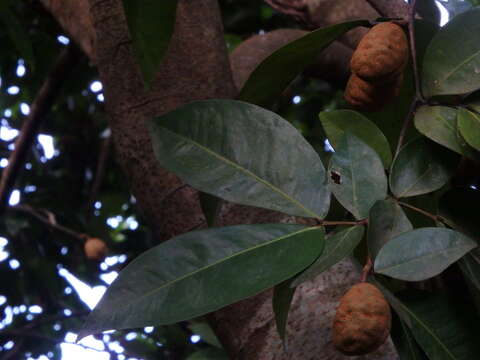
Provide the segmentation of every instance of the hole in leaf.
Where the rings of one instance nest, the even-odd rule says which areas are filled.
[[[331,178],[335,184],[341,184],[341,177],[340,173],[339,173],[335,171],[331,171]]]

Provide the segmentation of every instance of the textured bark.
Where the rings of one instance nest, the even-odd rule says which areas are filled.
[[[256,67],[259,64],[272,53],[284,45],[304,35],[308,34],[308,31],[296,29],[280,29],[259,35],[255,35],[246,40],[236,47],[230,56],[230,60],[235,83],[238,89],[241,89],[251,73]],[[349,61],[353,51],[351,49],[339,42],[334,42],[319,54],[317,62],[307,69],[308,73],[325,80],[337,83],[343,83],[348,79],[349,73]]]
[[[88,0],[77,0],[73,1],[57,0],[41,0],[41,2],[47,10],[54,14],[55,18],[65,30],[70,38],[77,43],[93,63],[95,63],[96,55],[94,50],[95,48],[95,33],[90,16]]]
[[[407,15],[408,7],[403,0],[345,0],[341,1],[337,0],[263,0],[278,11],[292,16],[302,22],[308,28],[312,29],[350,20],[363,19],[374,20],[380,16],[396,18],[405,18]],[[354,49],[358,42],[365,33],[365,29],[356,28],[352,30],[340,39],[346,45]]]
[[[215,0],[179,1],[175,30],[169,50],[157,74],[151,91],[146,92],[134,57],[121,1],[117,0],[91,0],[91,12],[97,35],[98,67],[105,91],[106,104],[116,150],[116,155],[130,182],[132,191],[160,241],[201,226],[204,220],[198,201],[197,192],[185,185],[174,175],[159,167],[155,160],[145,122],[156,116],[161,115],[193,100],[211,98],[234,97],[236,91],[231,76],[218,7]]]
[[[388,0],[367,0],[372,7],[382,16],[391,17],[406,18],[408,14],[408,5],[404,2]]]

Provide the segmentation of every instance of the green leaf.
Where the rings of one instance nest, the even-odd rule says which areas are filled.
[[[155,154],[161,166],[176,174],[184,181],[197,189],[235,203],[260,207],[283,212],[292,215],[299,216],[323,218],[329,210],[330,196],[323,166],[317,153],[291,124],[274,113],[254,105],[234,100],[205,100],[191,103],[152,121],[149,125]]]
[[[422,86],[424,95],[427,97],[438,95],[444,95],[465,94],[480,88],[480,43],[478,40],[478,34],[480,31],[480,8],[475,8],[457,16],[439,30],[430,43],[428,47],[424,58],[422,70]]]
[[[292,283],[292,286],[297,286],[306,281],[312,280],[313,279],[346,257],[349,256],[360,242],[364,233],[364,226],[353,226],[336,233],[327,235],[325,242],[325,248],[321,256],[309,267],[303,272],[296,277]]]
[[[0,4],[0,22],[2,22],[6,31],[11,39],[19,54],[25,61],[28,64],[33,68],[35,67],[35,60],[31,38],[27,31],[21,24],[18,18],[14,12],[12,12],[8,5],[9,2],[5,2],[2,4]]]
[[[305,268],[322,252],[324,245],[324,230],[320,228],[308,228],[302,225],[284,224],[266,224],[264,225],[243,225],[210,229],[183,234],[159,245],[143,253],[122,270],[88,318],[79,335],[79,339],[87,335],[109,329],[121,329],[168,324],[190,319],[213,311],[232,303],[256,294],[291,277]]]
[[[477,246],[475,242],[462,234],[453,230],[442,228],[422,228],[407,232],[402,234],[394,238],[384,245],[378,254],[374,266],[375,272],[399,279],[409,281],[420,281],[436,276],[471,250]]]
[[[288,316],[291,305],[296,288],[297,287],[291,287],[292,282],[292,278],[291,278],[275,286],[273,295],[272,300],[272,307],[274,312],[277,331],[282,341],[285,351],[287,348],[286,335],[286,331]]]
[[[199,195],[199,199],[201,207],[207,223],[208,227],[213,227],[214,225],[217,214],[221,205],[221,200],[217,197],[200,191]]]
[[[196,352],[187,357],[186,360],[228,360],[229,358],[225,351],[220,349],[212,348],[206,348],[208,349],[203,349]]]
[[[378,153],[386,169],[392,161],[392,156],[390,146],[386,138],[379,128],[371,121],[360,113],[349,110],[338,110],[334,111],[324,111],[319,114],[320,119],[328,139],[335,150],[345,132],[348,132],[354,135]]]
[[[480,152],[480,114],[469,111],[465,109],[460,109],[458,112],[458,127],[460,132],[462,136],[468,144]]]
[[[329,168],[329,184],[332,191],[339,202],[358,219],[363,219],[367,217],[370,209],[376,201],[385,199],[387,192],[387,181],[382,163],[377,153],[351,133],[346,133],[339,142],[335,153],[332,155]]]
[[[392,322],[391,337],[395,345],[395,347],[399,356],[400,360],[428,360],[421,350],[416,342],[414,337],[411,331],[405,323],[394,313],[392,315]]]
[[[319,29],[291,42],[277,50],[260,63],[252,73],[240,92],[238,99],[263,106],[268,106],[277,99],[283,91],[295,77],[301,73],[307,66],[315,62],[320,51],[346,32],[358,26],[369,26],[369,22],[364,20],[342,23]]]
[[[415,125],[419,132],[436,142],[462,155],[464,151],[458,140],[457,133],[457,110],[446,106],[422,106],[417,111],[415,115]]]
[[[203,341],[209,344],[218,348],[222,348],[222,346],[217,337],[208,323],[203,321],[201,322],[194,322],[189,325],[190,330],[195,334],[199,335]]]
[[[405,324],[410,328],[411,332],[429,359],[440,360],[470,360],[480,358],[480,351],[478,339],[478,321],[474,315],[475,311],[464,299],[456,297],[448,297],[444,295],[426,295],[422,297],[403,296],[398,299],[382,286],[379,286],[387,299]]]
[[[377,201],[370,211],[368,230],[368,236],[367,241],[370,257],[374,260],[382,247],[389,241],[396,236],[413,229],[412,225],[400,206],[393,199],[390,199]]]
[[[475,288],[480,292],[480,253],[479,249],[474,249],[468,254],[461,259],[460,259],[458,263],[461,270]]]
[[[123,0],[124,9],[134,49],[146,86],[150,87],[151,83],[166,52],[173,33],[176,15],[177,0],[164,0],[160,1],[154,0]]]
[[[440,188],[447,183],[455,171],[457,164],[457,156],[446,149],[424,138],[420,138],[405,145],[398,154],[393,163],[389,180],[392,193],[398,198],[414,196],[432,192]]]

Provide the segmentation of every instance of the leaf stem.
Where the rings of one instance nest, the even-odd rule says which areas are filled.
[[[418,68],[417,57],[415,34],[415,24],[414,24],[416,9],[416,0],[409,0],[408,18],[407,23],[408,23],[409,41],[411,55],[412,59],[412,63],[414,75],[415,93],[414,99],[413,99],[408,112],[405,118],[399,137],[395,153],[395,157],[397,156],[404,142],[405,136],[408,129],[410,125],[416,109],[418,105],[425,102],[422,92],[421,88],[420,77]]]
[[[366,263],[362,270],[362,273],[360,279],[361,282],[366,282],[369,275],[373,267],[373,264],[370,256],[368,256]]]
[[[430,213],[426,211],[411,205],[407,203],[401,202],[403,201],[396,200],[398,204],[402,206],[410,209],[420,213],[427,217],[428,217],[435,221],[439,221],[444,222],[442,218],[441,217]]]
[[[418,69],[417,58],[416,44],[415,35],[415,27],[414,20],[415,22],[416,4],[416,0],[409,0],[408,25],[409,36],[411,53],[413,66],[415,86],[415,92],[417,100],[424,101],[424,99],[421,88],[420,81],[420,77]]]
[[[368,219],[360,219],[362,220],[354,221],[329,221],[317,220],[317,224],[321,226],[328,226],[347,225],[367,225],[368,223]]]

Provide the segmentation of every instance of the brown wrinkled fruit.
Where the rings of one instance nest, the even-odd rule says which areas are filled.
[[[353,74],[352,73],[347,84],[344,96],[348,103],[349,103],[359,110],[371,111],[375,111],[379,110],[397,96],[401,87],[403,79],[403,74],[401,74],[391,82],[380,85],[375,85],[368,82]]]
[[[87,258],[93,260],[102,260],[106,255],[108,250],[107,246],[103,240],[96,238],[88,238],[84,245],[84,250]]]
[[[407,38],[403,30],[400,26],[390,22],[385,22],[376,25],[362,38],[352,56],[350,64],[352,72],[363,79],[370,82],[379,84],[392,81],[397,75],[403,71],[408,61],[409,51]]]
[[[346,355],[350,356],[367,354],[375,350],[385,342],[390,332],[391,324],[391,314],[389,305],[383,295],[378,288],[371,284],[367,283],[360,283],[353,286],[341,299],[334,318],[332,330],[333,343],[336,349]]]
[[[408,62],[409,55],[408,42],[406,36],[401,27],[393,23],[387,22],[375,25],[362,39],[359,44],[352,57],[350,64],[352,73],[348,82],[345,92],[345,98],[351,105],[360,110],[371,111],[378,111],[397,96],[401,87],[403,79],[403,72]]]

